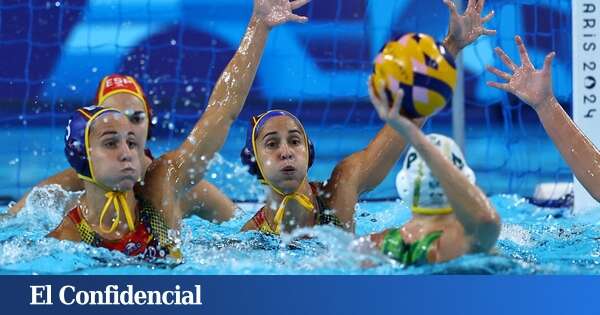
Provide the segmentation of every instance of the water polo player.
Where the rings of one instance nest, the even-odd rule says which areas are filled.
[[[62,240],[81,241],[91,245],[120,251],[131,256],[143,255],[146,259],[164,258],[171,257],[177,259],[181,258],[174,239],[170,238],[168,231],[174,227],[167,224],[162,212],[134,193],[134,186],[141,180],[143,173],[142,161],[144,141],[135,132],[135,128],[126,116],[117,110],[92,106],[79,109],[72,115],[66,128],[65,145],[65,153],[70,165],[84,182],[84,193],[76,202],[76,206],[72,208],[59,226],[48,235]]]
[[[134,125],[136,133],[146,138],[151,127],[152,109],[137,81],[133,77],[117,74],[113,74],[104,77],[98,87],[94,104],[103,107],[117,109],[126,114]],[[231,218],[235,210],[235,204],[211,183],[202,180],[190,193],[186,201],[189,208],[194,209],[194,213],[199,215],[205,219],[213,221],[222,221]],[[73,169],[69,168],[40,182],[37,187],[56,184],[68,191],[80,191],[84,189],[84,184]],[[153,158],[150,150],[146,149],[142,158],[142,165],[144,170],[149,166]],[[27,194],[16,204],[9,209],[11,213],[16,214],[24,207],[27,198]]]
[[[274,110],[254,117],[251,121],[247,136],[246,144],[241,153],[242,161],[259,180],[269,188],[266,203],[241,229],[246,230],[259,230],[267,233],[278,234],[282,231],[289,232],[298,227],[304,227],[331,223],[350,231],[354,231],[354,210],[360,194],[373,189],[382,181],[401,155],[405,145],[404,139],[392,128],[386,125],[382,129],[365,149],[351,155],[340,162],[325,183],[311,182],[307,177],[307,171],[315,159],[315,149],[300,121],[290,113],[282,110]],[[438,83],[442,91],[435,94],[445,94],[434,104],[421,102],[421,106],[411,111],[405,109],[404,114],[413,117],[427,116],[444,106],[451,94],[451,84],[456,81],[452,57],[447,54],[442,46],[436,44],[431,40],[419,42],[418,36],[406,36],[407,43],[391,43],[394,53],[399,53],[405,62],[402,66],[408,71],[412,71],[412,66],[407,66],[411,59],[423,59],[423,54],[428,54],[429,64],[423,60],[423,66],[418,66],[422,78],[428,76],[424,82],[434,81]],[[451,54],[455,54],[482,35],[495,33],[481,26],[493,16],[493,12],[482,18],[483,4],[469,1],[467,9],[463,15],[457,14],[453,1],[445,1],[451,12],[449,32],[444,42]],[[412,85],[420,91],[426,91],[432,87]],[[412,122],[422,126],[423,118],[415,118]],[[424,44],[429,44],[426,53],[420,47]],[[394,82],[398,83],[403,78],[399,78]],[[438,66],[442,66],[443,70],[437,70]],[[413,93],[417,100],[417,93]]]
[[[434,134],[426,136],[408,120],[398,114],[400,109],[399,102],[390,109],[385,101],[381,101],[373,95],[373,103],[382,119],[400,133],[411,146],[407,153],[402,169],[397,176],[396,185],[399,194],[412,211],[412,218],[400,228],[387,230],[368,237],[379,250],[406,265],[447,261],[469,253],[488,252],[492,249],[500,233],[500,221],[497,213],[486,196],[475,184],[475,175],[468,166],[460,149],[450,138]]]
[[[233,93],[227,95],[245,96],[248,92],[242,92],[250,86],[255,74],[269,29],[277,25],[290,21],[304,22],[306,18],[292,14],[291,10],[303,6],[308,1],[297,1],[293,2],[279,0],[267,2],[255,2],[255,10],[239,50],[232,60],[229,69],[239,69],[246,68],[246,72],[238,71],[230,71],[235,82],[240,82],[243,86]],[[140,135],[147,136],[151,125],[152,109],[137,81],[129,76],[115,74],[107,76],[100,82],[96,95],[95,103],[99,106],[116,108],[128,115]],[[223,221],[232,217],[236,207],[232,201],[213,185],[202,179],[182,201],[182,206],[186,213],[193,212],[208,220],[215,221]],[[72,169],[68,169],[41,182],[37,187],[53,184],[58,184],[64,189],[70,191],[80,191],[84,188],[83,183]],[[9,210],[14,214],[21,210],[25,203],[27,195]],[[142,158],[142,162],[144,170],[149,165],[152,159],[150,152],[146,150],[146,157]],[[247,56],[241,49],[244,44],[248,45]],[[222,98],[227,94],[221,94],[218,98]],[[223,86],[221,82],[216,86]],[[225,77],[221,76],[220,81]],[[283,13],[278,15],[278,11]],[[247,65],[252,65],[248,69]]]
[[[525,45],[520,37],[516,35],[515,40],[518,47],[521,61],[521,67],[514,63],[501,48],[497,47],[496,52],[502,61],[508,68],[512,74],[500,70],[489,65],[488,70],[507,82],[503,83],[488,82],[489,86],[497,88],[513,94],[535,110],[544,128],[579,181],[596,201],[600,201],[600,168],[598,163],[600,156],[598,149],[575,124],[558,102],[554,95],[552,87],[552,62],[555,56],[554,51],[546,55],[542,70],[536,70],[528,55]]]

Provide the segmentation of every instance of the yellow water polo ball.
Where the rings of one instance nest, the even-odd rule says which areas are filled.
[[[393,96],[398,89],[402,89],[404,93],[401,107],[406,115],[413,118],[429,116],[439,111],[450,102],[456,85],[457,75],[454,58],[442,45],[438,43],[429,35],[420,33],[409,33],[387,43],[374,60],[373,73],[370,78],[370,83],[377,97],[386,101],[391,105],[393,101]],[[378,95],[379,87],[383,87],[384,95]]]

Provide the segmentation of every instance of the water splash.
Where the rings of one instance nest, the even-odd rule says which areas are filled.
[[[55,186],[33,190],[23,211],[16,216],[0,221],[0,273],[7,274],[456,274],[579,274],[600,274],[599,214],[573,217],[568,209],[549,209],[534,207],[518,196],[502,195],[493,197],[492,201],[503,218],[503,229],[494,254],[470,255],[442,264],[406,268],[373,250],[368,243],[360,241],[359,236],[401,225],[411,216],[405,204],[399,202],[360,203],[356,208],[357,236],[329,226],[300,229],[279,238],[255,232],[238,232],[260,206],[256,204],[240,204],[241,208],[230,221],[217,225],[194,216],[185,219],[180,234],[184,261],[180,264],[153,264],[100,248],[45,237],[61,220],[66,206],[78,194],[71,194]]]

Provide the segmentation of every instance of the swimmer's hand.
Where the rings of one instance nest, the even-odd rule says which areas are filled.
[[[542,70],[536,70],[529,58],[525,45],[520,37],[516,35],[515,40],[518,47],[522,65],[519,67],[513,62],[501,48],[496,47],[495,51],[504,63],[511,71],[512,75],[496,68],[492,66],[487,67],[488,71],[507,81],[506,83],[492,82],[487,82],[488,86],[500,89],[513,94],[536,110],[540,109],[541,105],[556,101],[553,93],[552,86],[551,64],[555,54],[554,52],[549,53],[545,58],[544,64]]]
[[[496,34],[496,30],[489,30],[482,25],[490,20],[495,14],[493,10],[483,17],[481,16],[484,6],[485,0],[468,0],[467,7],[463,15],[459,15],[455,4],[453,0],[442,0],[448,6],[450,13],[449,31],[443,43],[444,47],[455,57],[462,49],[472,43],[478,38],[483,35],[492,35]]]
[[[368,88],[370,99],[380,118],[386,123],[402,134],[404,129],[405,130],[413,128],[416,123],[404,116],[400,113],[401,109],[401,105],[404,94],[402,89],[398,89],[393,96],[394,101],[391,107],[389,106],[387,101],[382,100],[378,96],[382,96],[386,94],[382,86],[377,87],[379,91],[374,91],[372,85],[368,83]]]
[[[254,8],[253,15],[265,22],[267,26],[271,28],[292,21],[302,23],[309,21],[307,17],[294,14],[292,11],[305,5],[311,0],[297,0],[293,1],[285,0],[254,0]]]

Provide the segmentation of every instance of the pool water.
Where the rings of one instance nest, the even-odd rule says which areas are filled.
[[[259,207],[255,204],[241,204],[241,209],[235,218],[219,226],[194,216],[184,219],[181,237],[181,247],[184,254],[184,262],[178,265],[166,263],[158,264],[148,263],[100,248],[44,237],[60,222],[65,201],[73,195],[52,187],[37,190],[32,194],[26,207],[17,217],[0,220],[0,273],[5,274],[381,274],[584,274],[600,274],[599,221],[600,215],[596,213],[572,216],[569,209],[540,208],[515,195],[497,195],[490,198],[502,217],[502,232],[493,254],[469,255],[443,264],[406,268],[379,254],[366,249],[355,236],[332,227],[318,227],[305,229],[277,238],[254,232],[239,233],[239,229]],[[366,202],[358,204],[356,209],[357,235],[364,235],[391,227],[398,227],[409,218],[408,208],[400,201],[392,202]],[[294,236],[309,234],[312,239],[297,240]],[[376,266],[368,268],[364,267],[365,260]]]
[[[287,235],[279,239],[252,232],[240,233],[239,229],[260,206],[252,203],[240,203],[242,210],[232,221],[217,225],[194,216],[184,220],[181,242],[185,260],[181,265],[150,264],[103,249],[45,238],[46,234],[60,223],[65,202],[72,195],[55,188],[38,190],[30,197],[28,205],[17,217],[0,221],[0,273],[9,274],[430,274],[474,273],[495,274],[578,274],[600,273],[597,240],[600,215],[591,214],[572,216],[568,209],[545,209],[534,206],[516,195],[493,195],[499,191],[509,191],[530,197],[536,183],[563,180],[571,175],[556,150],[539,125],[535,124],[514,132],[509,148],[505,145],[508,135],[498,128],[470,125],[466,153],[471,166],[477,174],[477,182],[491,197],[503,220],[503,229],[495,251],[488,255],[470,255],[444,264],[406,268],[377,253],[364,249],[364,244],[357,243],[355,236],[330,227],[318,227],[296,232],[314,236],[309,240],[294,240],[294,235]],[[5,128],[0,133],[6,142],[4,151],[0,152],[0,195],[16,197],[42,179],[67,167],[63,154],[63,128],[29,126],[25,129]],[[222,150],[211,162],[205,177],[233,199],[245,201],[260,200],[264,193],[261,187],[239,162],[239,152],[244,142],[247,125],[242,123],[234,125]],[[325,180],[342,158],[366,146],[379,129],[381,124],[352,128],[345,126],[326,127],[307,124],[308,133],[316,140],[318,161],[310,170],[309,177],[313,180]],[[358,236],[401,225],[409,219],[409,209],[400,201],[359,202],[355,216]],[[383,182],[374,191],[364,194],[363,198],[392,200],[396,194],[394,180],[401,163],[397,163]],[[180,135],[171,139],[163,137],[149,143],[156,157],[182,141]],[[364,268],[365,261],[371,262],[376,267]],[[441,128],[438,132],[449,134],[448,130]],[[23,148],[17,153],[9,148]],[[527,132],[527,138],[518,132]]]

